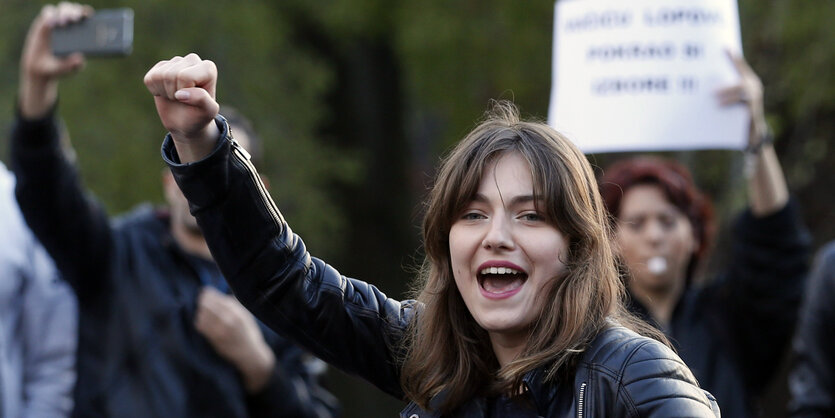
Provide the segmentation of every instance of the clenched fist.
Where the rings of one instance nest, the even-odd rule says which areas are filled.
[[[196,161],[208,155],[214,148],[219,132],[213,121],[219,110],[219,106],[215,99],[216,95],[217,69],[213,61],[201,59],[198,55],[192,53],[182,57],[176,56],[169,60],[160,61],[147,72],[143,81],[154,97],[157,111],[164,126],[171,134],[182,163]]]

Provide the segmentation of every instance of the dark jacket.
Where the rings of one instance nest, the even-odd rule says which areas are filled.
[[[789,378],[791,397],[789,408],[790,415],[794,417],[835,417],[835,331],[835,271],[835,241],[820,251],[809,279],[806,297],[801,313],[798,327],[793,346],[793,364]]]
[[[292,338],[326,361],[352,374],[361,376],[388,394],[402,399],[405,395],[400,385],[400,360],[403,355],[402,342],[409,324],[419,313],[421,305],[413,300],[399,301],[389,298],[369,283],[343,276],[319,259],[310,256],[300,238],[292,232],[261,183],[245,152],[228,135],[230,131],[221,117],[216,120],[223,133],[213,153],[200,162],[181,165],[169,135],[162,151],[201,226],[218,263],[240,300],[262,320],[275,329]],[[527,374],[525,381],[537,413],[544,416],[714,416],[712,398],[699,388],[688,369],[672,351],[658,342],[635,334],[621,327],[614,326],[600,334],[585,354],[572,382],[543,382],[541,369]],[[485,399],[474,399],[457,410],[456,416],[484,416]],[[437,416],[420,410],[413,402],[400,416]]]
[[[788,346],[797,316],[808,266],[811,240],[793,201],[772,215],[759,218],[746,211],[738,218],[733,230],[733,242],[727,269],[707,285],[695,285],[686,289],[674,310],[669,326],[663,330],[703,387],[715,396],[725,417],[756,417],[756,396],[760,395],[772,379]],[[652,322],[647,309],[632,297],[629,310]]]
[[[171,417],[319,416],[330,415],[333,407],[331,396],[316,385],[317,375],[307,366],[312,365],[303,351],[261,326],[266,339],[276,354],[276,367],[267,387],[257,395],[248,396],[236,368],[218,355],[208,341],[194,327],[197,292],[208,283],[223,286],[222,277],[213,262],[185,253],[172,239],[166,215],[146,205],[111,223],[103,209],[84,193],[75,168],[65,157],[59,145],[57,125],[50,114],[42,120],[28,121],[18,118],[12,133],[12,159],[18,180],[16,193],[24,216],[78,296],[80,312],[75,416]],[[146,175],[159,175],[154,169]]]

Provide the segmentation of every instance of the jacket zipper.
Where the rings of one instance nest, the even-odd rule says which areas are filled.
[[[578,409],[577,407],[578,414],[578,418],[583,418],[584,404],[584,397],[585,391],[587,384],[586,382],[583,382],[580,387],[579,397],[578,402]]]
[[[260,197],[265,207],[271,216],[271,218],[279,230],[282,230],[283,219],[274,202],[267,192],[257,173],[257,171],[251,161],[251,156],[233,137],[228,137],[233,153],[237,160],[242,163],[245,169],[256,186]]]

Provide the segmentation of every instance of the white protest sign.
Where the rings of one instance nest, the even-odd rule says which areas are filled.
[[[743,149],[747,139],[748,112],[743,104],[721,107],[715,95],[718,89],[738,83],[739,76],[726,52],[742,53],[736,0],[559,0],[555,8],[551,102],[549,112],[549,124],[568,136],[586,153],[621,151],[706,149]]]

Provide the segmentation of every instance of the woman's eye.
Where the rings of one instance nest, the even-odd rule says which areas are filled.
[[[466,220],[475,220],[484,218],[484,215],[481,214],[477,212],[466,212],[461,218],[461,219]]]
[[[624,220],[621,225],[624,225],[629,229],[634,232],[638,232],[642,230],[644,224],[643,220]]]
[[[532,212],[530,213],[525,213],[521,215],[521,219],[525,221],[532,222],[536,222],[544,220],[543,216],[537,213]]]
[[[666,216],[662,216],[659,220],[663,228],[669,230],[669,229],[673,229],[676,225],[677,221],[676,217],[673,215],[668,215]]]

